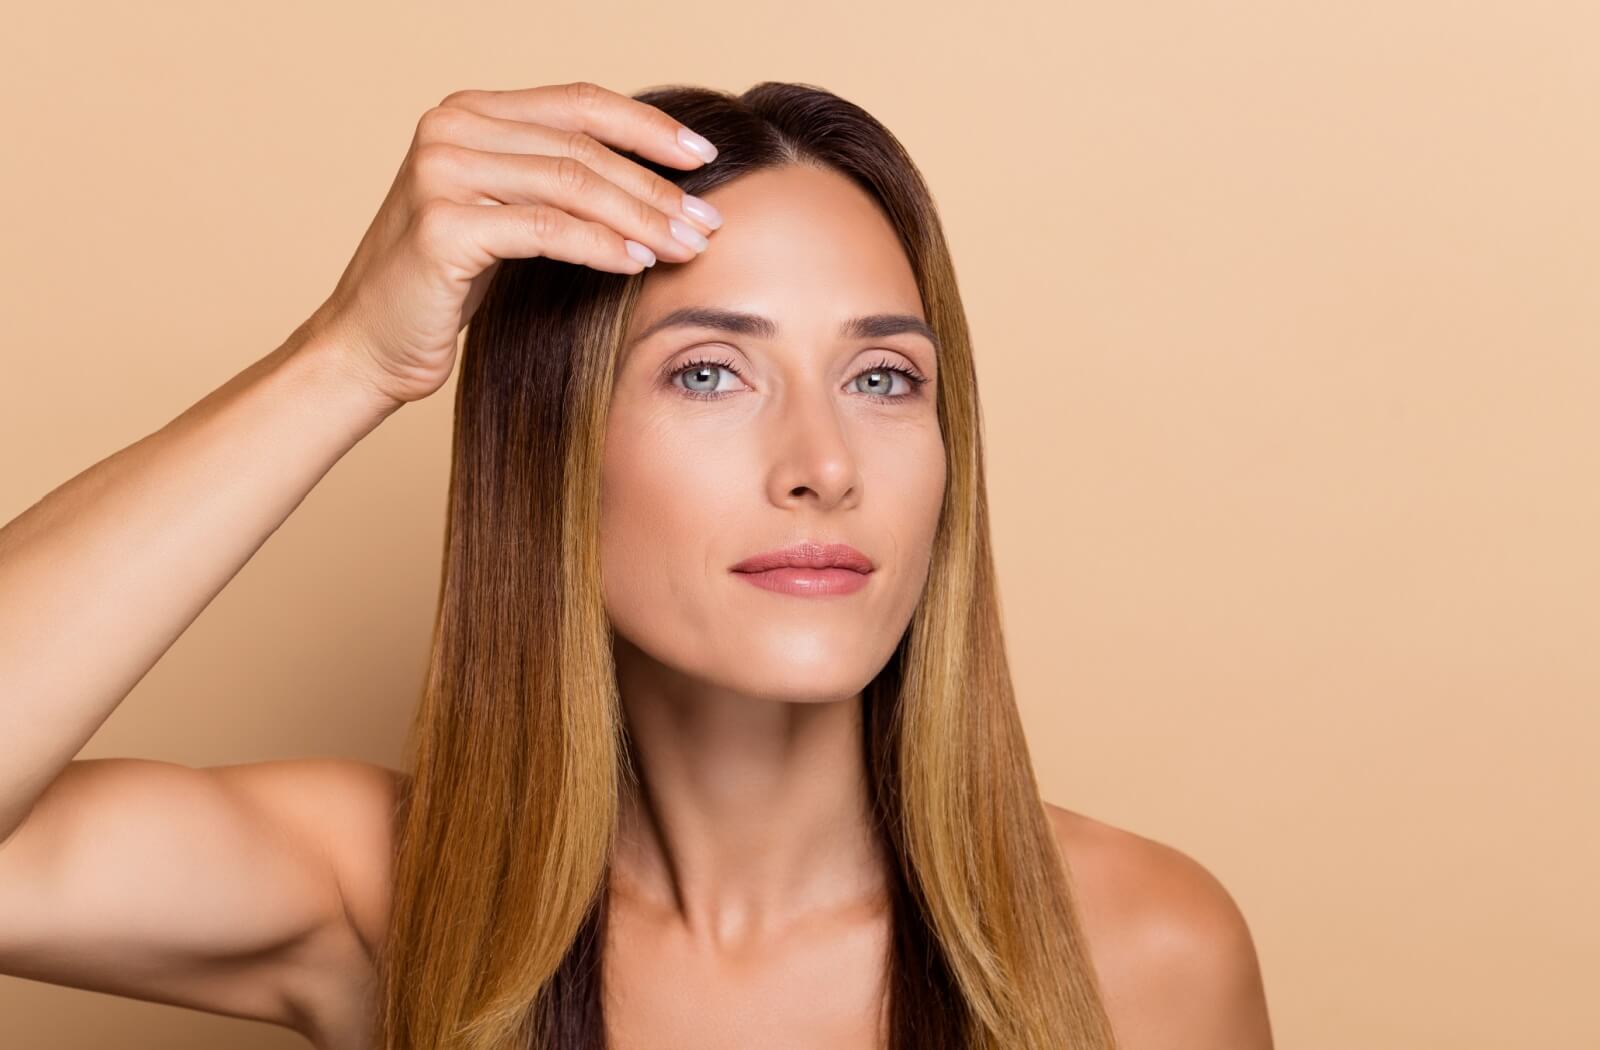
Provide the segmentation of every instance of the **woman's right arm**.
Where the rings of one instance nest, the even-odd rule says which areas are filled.
[[[660,253],[679,262],[697,257],[710,227],[682,212],[686,197],[673,184],[604,148],[601,137],[664,162],[690,166],[703,162],[681,144],[682,127],[660,110],[585,82],[515,91],[458,91],[424,114],[399,173],[332,295],[288,340],[158,430],[65,482],[0,530],[0,848],[24,821],[34,801],[120,702],[342,455],[400,405],[433,394],[452,372],[460,329],[481,300],[500,259],[544,256],[616,272],[639,272]]]
[[[581,81],[522,90],[455,92],[423,115],[399,173],[332,295],[289,339],[166,425],[60,485],[0,530],[0,973],[282,1024],[310,1035],[350,1010],[382,933],[387,907],[389,824],[398,780],[390,769],[343,759],[281,760],[201,769],[134,758],[72,760],[97,728],[341,456],[401,405],[437,391],[452,370],[460,329],[477,307],[500,259],[544,256],[611,272],[636,273],[659,258],[680,262],[695,258],[718,221],[666,180],[604,147],[609,142],[659,162],[690,168],[706,161],[694,135],[657,108]]]
[[[0,529],[0,844],[21,827],[35,801],[150,669],[346,451],[400,406],[354,374],[338,345],[324,341],[307,324],[277,349],[256,361],[161,428],[76,475]]]
[[[380,767],[336,758],[267,762],[201,769],[136,758],[72,760],[96,729],[341,456],[399,406],[354,372],[339,345],[323,341],[308,325],[164,426],[70,479],[0,530],[0,894],[0,973],[274,1023],[309,1033],[317,997],[350,998],[340,976],[360,974],[365,948],[346,921],[343,877],[348,882],[383,858],[394,786]]]

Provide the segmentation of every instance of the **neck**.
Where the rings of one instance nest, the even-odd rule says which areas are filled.
[[[862,748],[862,696],[801,702],[752,697],[676,676],[618,639],[618,678],[640,785],[623,795],[612,875],[612,891],[679,920],[696,939],[716,944],[753,941],[820,913],[872,912],[882,908],[886,871],[883,850],[871,826],[870,797]]]

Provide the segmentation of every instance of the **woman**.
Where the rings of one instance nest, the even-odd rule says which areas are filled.
[[[455,93],[424,115],[399,177],[333,294],[289,340],[164,428],[60,487],[0,532],[0,720],[9,726],[0,817],[0,972],[286,1024],[325,1048],[695,1047],[1262,1048],[1270,1044],[1251,938],[1225,890],[1189,857],[1039,800],[1006,669],[988,535],[975,372],[950,258],[928,190],[897,140],[860,108],[812,86],[764,82],[738,97],[686,87],[623,96],[583,82],[521,91]],[[431,659],[403,773],[352,761],[282,761],[197,770],[136,760],[69,761],[111,710],[341,454],[395,410],[442,387],[469,319],[458,389],[444,569]]]

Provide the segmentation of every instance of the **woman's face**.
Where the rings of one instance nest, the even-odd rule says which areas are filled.
[[[922,594],[942,499],[946,467],[936,408],[938,364],[930,336],[884,323],[864,334],[841,328],[856,318],[883,314],[926,320],[911,268],[888,221],[866,194],[835,172],[792,166],[755,172],[705,194],[726,220],[702,255],[683,264],[661,262],[645,277],[616,373],[602,469],[601,548],[604,600],[616,634],[651,660],[705,685],[776,700],[832,700],[853,696],[890,658]],[[759,587],[731,567],[752,555],[807,540],[852,545],[876,567],[849,593],[795,595]],[[683,308],[745,313],[771,322],[734,331],[702,323],[651,328]]]

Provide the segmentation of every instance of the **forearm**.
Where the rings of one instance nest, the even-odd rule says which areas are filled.
[[[90,467],[52,491],[0,530],[0,842],[22,822],[34,802],[132,689],[344,453],[397,408],[343,367],[338,349],[301,330],[160,429]]]

